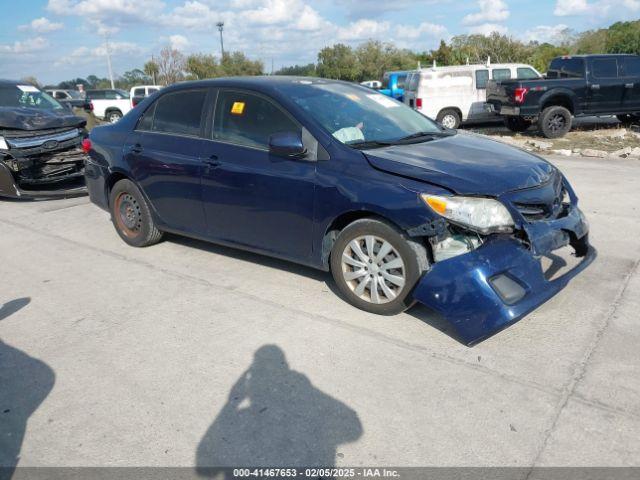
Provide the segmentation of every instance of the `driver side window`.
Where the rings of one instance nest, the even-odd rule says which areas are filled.
[[[259,95],[233,90],[221,90],[218,95],[214,117],[213,134],[215,140],[262,149],[268,149],[269,138],[272,134],[280,132],[300,132],[301,128],[289,115],[271,101]]]

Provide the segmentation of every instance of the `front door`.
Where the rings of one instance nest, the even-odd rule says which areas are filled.
[[[290,159],[277,156],[269,153],[268,144],[270,135],[279,132],[302,131],[301,126],[287,113],[267,97],[243,90],[221,89],[218,94],[214,115],[212,136],[205,149],[204,158],[205,166],[202,179],[202,197],[209,237],[303,262],[308,261],[311,255],[316,166],[313,158]]]
[[[204,126],[203,112],[207,103],[208,89],[194,89],[165,94],[150,107],[141,118],[135,131],[129,137],[124,147],[125,161],[129,163],[134,179],[144,192],[161,221],[173,230],[201,235],[205,234],[205,223],[201,200],[201,178],[203,169],[202,152],[206,142],[203,138]]]

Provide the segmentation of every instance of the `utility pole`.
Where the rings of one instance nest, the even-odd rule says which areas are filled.
[[[105,35],[105,43],[107,59],[109,78],[110,78],[111,88],[113,89],[115,88],[114,81],[112,66],[111,59],[111,55],[109,43],[109,39],[108,35]]]
[[[152,69],[152,74],[153,84],[156,85],[157,85],[156,80],[156,66],[154,58],[154,57],[153,53],[151,57]]]
[[[220,34],[221,55],[221,63],[224,58],[224,53],[223,36],[223,32],[224,22],[221,21],[216,24]]]

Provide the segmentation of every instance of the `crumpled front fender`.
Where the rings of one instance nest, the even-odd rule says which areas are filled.
[[[589,265],[596,257],[595,248],[588,246],[587,253],[576,267],[559,278],[549,281],[545,277],[539,257],[535,256],[529,248],[514,238],[505,236],[490,239],[476,250],[435,264],[419,281],[413,293],[415,299],[441,314],[454,328],[461,341],[468,345],[476,343],[514,323],[558,293],[576,275]],[[523,296],[512,302],[499,293],[497,279],[506,279],[507,284],[516,285]]]

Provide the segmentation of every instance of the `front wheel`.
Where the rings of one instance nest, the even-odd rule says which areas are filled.
[[[403,312],[412,306],[414,302],[411,292],[427,264],[426,251],[422,245],[418,244],[387,223],[374,219],[363,219],[354,222],[342,230],[333,246],[331,253],[331,271],[338,288],[346,300],[356,307],[369,312],[382,315],[393,315]]]
[[[616,115],[617,119],[623,124],[626,125],[630,125],[639,121],[640,121],[640,115],[634,114],[619,114],[621,115]]]
[[[504,118],[505,126],[511,131],[516,133],[520,133],[525,131],[531,126],[531,122],[520,117],[508,116]]]
[[[111,190],[110,199],[110,207],[112,222],[118,234],[129,245],[137,247],[146,247],[159,242],[162,238],[163,234],[156,226],[145,198],[135,184],[129,180],[124,179],[117,182]]]
[[[123,116],[121,112],[119,111],[111,111],[107,113],[107,121],[110,123],[117,123]]]

